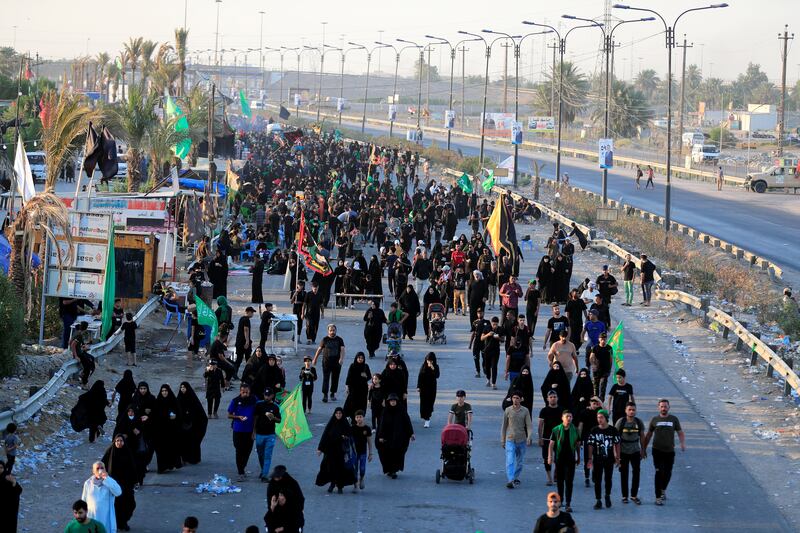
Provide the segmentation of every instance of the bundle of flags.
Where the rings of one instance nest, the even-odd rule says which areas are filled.
[[[84,149],[84,158],[83,167],[89,177],[92,175],[96,167],[100,170],[103,178],[108,179],[112,178],[118,173],[118,165],[116,141],[106,126],[103,126],[99,135],[90,121],[89,123]]]
[[[502,193],[495,204],[495,207],[486,225],[485,233],[495,254],[499,255],[501,250],[505,250],[511,258],[512,263],[514,262],[517,248],[517,238],[513,218],[505,201],[506,195]]]
[[[188,120],[169,94],[166,103],[166,115],[171,119],[175,119],[174,128],[177,133],[188,132],[189,128]],[[183,159],[188,155],[192,145],[191,137],[186,136],[172,148],[177,157]]]
[[[301,212],[301,217],[298,244],[298,252],[305,260],[306,265],[312,270],[326,276],[332,274],[332,270],[326,257],[321,253],[313,236],[306,226],[305,215]]]

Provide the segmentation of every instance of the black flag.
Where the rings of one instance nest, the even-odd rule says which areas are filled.
[[[113,178],[118,172],[117,148],[115,139],[107,127],[104,126],[102,130],[102,137],[101,141],[102,147],[102,151],[101,156],[98,162],[99,168],[104,178],[107,179]]]
[[[88,123],[87,134],[84,149],[84,158],[83,167],[89,177],[91,176],[101,157],[103,149],[102,142],[97,133],[93,127],[91,122]]]
[[[279,113],[279,117],[280,119],[285,120],[289,119],[290,115],[290,113],[285,107],[281,105],[280,108]]]

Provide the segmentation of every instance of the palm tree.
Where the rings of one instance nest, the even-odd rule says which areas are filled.
[[[110,117],[110,128],[128,144],[128,150],[126,154],[127,168],[127,188],[129,193],[138,191],[141,180],[141,164],[143,155],[148,146],[148,133],[158,119],[155,113],[155,108],[158,102],[158,96],[152,92],[144,93],[139,86],[131,85],[127,101],[114,109]]]
[[[646,69],[639,72],[634,83],[634,87],[643,93],[649,100],[653,95],[658,88],[661,81],[654,69]]]
[[[638,135],[640,127],[644,127],[654,114],[644,93],[627,83],[620,81],[614,81],[611,94],[609,120],[609,127],[614,137],[623,138],[632,138]]]
[[[60,247],[57,247],[58,253],[57,267],[59,272],[72,254],[73,248],[68,212],[66,206],[60,198],[51,192],[44,192],[36,195],[26,202],[18,214],[11,228],[11,253],[9,263],[9,278],[24,307],[26,320],[30,319],[33,307],[31,266],[33,249],[37,236],[41,231],[49,238],[55,240],[56,231],[64,236],[68,247],[66,256],[62,256]]]
[[[134,38],[129,38],[129,42],[124,44],[124,49],[127,57],[128,63],[131,69],[132,73],[131,85],[135,85],[135,76],[142,50],[144,40],[142,37]]]
[[[121,96],[123,101],[125,101],[127,97],[126,73],[128,66],[128,54],[126,50],[121,51],[119,56],[120,62],[121,67],[120,72],[122,80],[122,92]]]
[[[147,80],[153,69],[153,54],[155,51],[158,43],[154,41],[146,40],[142,42],[140,56],[142,67],[142,78],[141,82],[143,88],[147,89]]]
[[[207,139],[208,125],[209,97],[207,93],[203,91],[199,85],[195,84],[189,91],[180,101],[180,105],[189,123],[189,136],[193,142],[189,152],[188,158],[190,166],[194,166],[197,164],[198,152],[198,145]],[[214,131],[221,131],[222,125],[215,115]]]
[[[157,53],[154,65],[151,70],[151,88],[160,95],[167,91],[170,95],[174,92],[173,87],[179,75],[179,66],[175,62],[174,50],[171,45],[164,43],[160,47]]]
[[[51,90],[43,95],[42,100],[42,147],[45,154],[46,165],[45,176],[45,190],[50,193],[54,192],[58,175],[63,167],[71,162],[76,151],[82,143],[90,120],[94,120],[99,116],[98,112],[88,107],[80,96],[69,92],[63,92],[59,94]]]
[[[180,78],[179,79],[179,95],[183,96],[185,92],[185,82],[186,60],[188,33],[189,31],[185,28],[175,28],[175,50],[178,57]]]
[[[116,98],[121,70],[117,67],[116,63],[110,63],[107,68],[106,87],[106,94],[110,102],[116,101]]]
[[[167,119],[159,121],[155,121],[148,130],[148,149],[150,157],[149,174],[150,182],[154,184],[158,183],[165,175],[169,173],[170,163],[174,156],[173,148],[188,136],[188,132],[175,132],[175,125],[176,119]]]
[[[104,93],[107,95],[107,92],[103,90],[106,88],[106,82],[104,81],[107,75],[106,68],[110,60],[109,53],[103,52],[98,54],[96,58],[96,63],[99,68],[99,82],[101,96],[101,100],[103,99]]]
[[[555,105],[551,106],[551,85],[553,79],[559,80],[560,66],[556,66],[546,77],[546,81],[538,85],[534,99],[534,104],[538,112],[549,113],[551,109],[557,109],[560,93],[564,92],[561,96],[562,104],[562,118],[565,123],[572,123],[575,119],[586,107],[588,94],[590,86],[589,82],[584,74],[580,72],[572,62],[564,62],[563,89],[556,82],[555,95]]]

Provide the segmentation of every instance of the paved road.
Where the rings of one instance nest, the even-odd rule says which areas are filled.
[[[691,226],[749,250],[778,264],[793,278],[800,276],[800,249],[795,229],[800,227],[800,200],[799,196],[774,193],[761,195],[731,188],[718,192],[712,184],[673,178],[672,185],[672,220]],[[660,215],[664,215],[664,176],[656,176],[656,190],[635,190],[631,169],[608,172],[608,197],[614,199],[624,198],[624,202]],[[571,184],[597,193],[601,192],[601,171],[592,163],[562,157],[562,173],[569,172]],[[555,174],[555,158],[554,154],[520,150],[520,169],[530,173],[533,159],[546,162],[542,176],[552,178]],[[452,136],[451,146],[467,155],[479,155],[479,141]],[[486,142],[485,156],[501,161],[513,153],[511,146]],[[424,141],[426,145],[435,142],[441,144],[447,137],[429,133]],[[366,130],[373,134],[385,134],[385,129],[369,124]],[[399,129],[401,135],[405,130]]]

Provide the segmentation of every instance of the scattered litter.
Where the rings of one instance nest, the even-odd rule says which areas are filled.
[[[780,436],[776,431],[756,429],[753,433],[762,440],[778,440]]]
[[[237,493],[241,492],[241,488],[232,484],[230,479],[224,476],[217,474],[215,474],[213,478],[208,482],[198,484],[195,490],[196,493],[200,494],[206,492],[216,495],[231,493]]]

